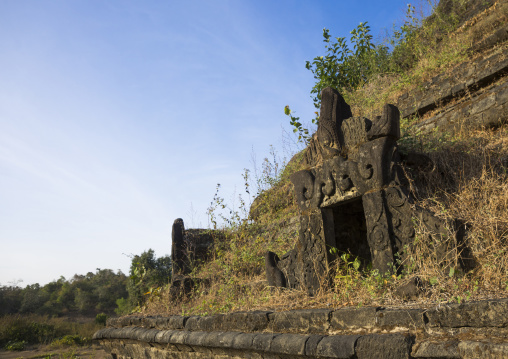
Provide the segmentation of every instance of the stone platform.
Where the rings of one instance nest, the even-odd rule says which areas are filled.
[[[349,358],[353,359],[372,358],[462,358],[466,359],[481,358],[508,358],[508,299],[495,299],[457,304],[442,304],[432,308],[422,309],[389,308],[375,307],[328,309],[311,309],[282,312],[263,311],[243,312],[209,316],[191,316],[149,317],[133,316],[109,319],[106,328],[96,332],[93,339],[99,341],[113,358]]]

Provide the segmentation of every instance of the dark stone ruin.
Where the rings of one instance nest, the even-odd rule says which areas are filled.
[[[221,238],[220,233],[211,230],[201,229],[185,229],[183,219],[179,218],[174,221],[172,229],[172,250],[171,254],[172,266],[172,273],[171,296],[176,297],[189,293],[198,281],[196,278],[191,277],[192,271],[200,265],[209,259],[213,252],[215,241]]]
[[[321,111],[317,133],[313,137],[306,152],[306,163],[310,168],[294,173],[291,177],[300,211],[300,222],[299,237],[296,247],[278,259],[274,254],[267,253],[266,267],[268,283],[273,286],[306,289],[310,294],[314,294],[329,282],[329,266],[336,257],[329,249],[336,248],[338,253],[349,253],[361,259],[362,264],[372,263],[372,268],[383,274],[401,269],[396,260],[405,261],[405,247],[413,244],[415,235],[413,218],[417,218],[437,235],[446,236],[444,224],[430,213],[418,209],[412,205],[396,142],[400,137],[399,109],[389,104],[384,106],[382,116],[378,116],[373,120],[361,117],[353,117],[349,106],[338,92],[328,87],[322,93]],[[444,257],[449,251],[449,247],[437,249]],[[281,280],[278,270],[285,275]]]
[[[299,237],[294,249],[280,257],[275,253],[267,252],[265,256],[265,267],[268,286],[306,290],[311,296],[330,284],[332,263],[343,253],[349,253],[354,257],[359,258],[363,268],[370,264],[382,274],[400,272],[406,257],[407,247],[413,245],[415,238],[414,221],[425,227],[428,237],[423,239],[431,247],[434,257],[428,259],[442,264],[443,270],[447,271],[459,252],[468,253],[461,240],[464,235],[463,227],[452,239],[447,228],[459,228],[459,223],[445,223],[432,213],[417,207],[411,199],[397,144],[400,135],[399,112],[396,106],[384,105],[383,114],[371,120],[363,117],[353,117],[349,106],[338,92],[328,87],[322,91],[321,113],[317,132],[311,140],[304,155],[307,168],[293,174],[290,178],[294,185],[295,196],[300,209],[299,224]],[[197,229],[185,229],[183,220],[179,218],[174,221],[172,232],[172,258],[173,274],[170,292],[173,298],[179,298],[191,292],[198,284],[207,285],[192,275],[193,270],[210,258],[216,241],[222,238],[220,231]],[[432,161],[423,154],[412,153],[404,155],[404,164],[417,171],[433,169]],[[421,287],[414,284],[411,290],[401,291],[403,297],[410,297],[419,292]],[[420,283],[416,278],[412,283]],[[464,262],[458,263],[464,267]]]
[[[418,243],[429,248],[424,259],[430,263],[439,263],[446,274],[449,267],[469,269],[475,265],[462,240],[467,226],[457,221],[444,222],[435,214],[417,207],[411,199],[401,166],[415,184],[424,184],[427,171],[441,171],[427,156],[417,153],[398,153],[399,119],[397,108],[387,104],[380,117],[355,118],[347,105],[337,92],[327,88],[323,94],[320,126],[304,153],[306,169],[293,175],[293,181],[300,208],[300,217],[289,219],[291,230],[284,233],[293,238],[295,225],[299,225],[300,233],[294,249],[284,254],[267,253],[265,257],[267,280],[270,286],[303,289],[312,294],[328,284],[336,257],[329,252],[330,246],[360,258],[364,264],[370,263],[380,271],[401,271],[399,259],[404,260],[406,247]],[[95,333],[93,339],[101,344],[111,358],[125,359],[136,358],[342,358],[359,359],[382,358],[426,359],[437,358],[471,359],[486,358],[508,358],[508,298],[441,303],[424,306],[319,308],[281,311],[262,310],[202,316],[159,316],[133,315],[108,319],[107,327]],[[507,55],[508,26],[502,22],[497,25],[477,17],[471,25],[481,35],[489,26],[497,26],[496,31],[476,43],[467,51],[476,54],[454,68],[430,79],[417,88],[401,95],[396,102],[402,118],[420,117],[416,126],[423,134],[435,130],[453,132],[460,129],[496,128],[506,124],[508,117],[508,64]],[[172,290],[178,300],[185,292],[177,288],[193,289],[198,281],[193,276],[194,268],[210,256],[220,237],[212,231],[185,229],[182,220],[177,220],[173,229],[173,249],[174,277]],[[393,294],[413,300],[429,287],[424,279],[413,277]],[[472,11],[494,1],[472,0],[458,4],[466,11],[458,16],[460,22],[470,19]],[[250,217],[255,220],[264,209],[253,204]],[[491,12],[502,13],[508,8],[501,0]],[[262,229],[274,233],[279,230],[276,224]],[[459,2],[441,0],[445,14],[449,4]],[[414,232],[411,222],[420,228]],[[284,206],[287,201],[273,205]],[[212,234],[212,239],[201,237]],[[500,165],[507,168],[504,160]]]

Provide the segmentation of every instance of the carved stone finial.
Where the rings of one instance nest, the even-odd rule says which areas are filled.
[[[397,107],[393,105],[389,104],[385,104],[383,108],[383,115],[376,117],[371,128],[368,133],[369,140],[373,140],[377,138],[387,136],[397,140],[400,138],[400,113]]]
[[[345,101],[339,92],[329,87],[327,87],[321,91],[321,104],[320,115],[317,133],[317,138],[323,149],[323,158],[326,159],[334,157],[340,154],[344,143],[343,139],[340,138],[340,128],[343,120],[353,116],[352,115],[350,107]]]

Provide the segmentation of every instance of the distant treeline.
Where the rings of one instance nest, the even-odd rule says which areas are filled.
[[[75,274],[70,280],[63,277],[43,286],[36,284],[28,285],[23,288],[16,286],[0,286],[0,315],[32,313],[55,316],[75,314],[94,316],[98,313],[116,314],[125,314],[131,311],[143,302],[144,294],[169,283],[171,279],[171,262],[169,256],[155,258],[154,251],[150,249],[140,255],[133,255],[129,275],[128,277],[119,270],[116,274],[112,269],[97,269],[95,273],[89,272],[85,275]]]

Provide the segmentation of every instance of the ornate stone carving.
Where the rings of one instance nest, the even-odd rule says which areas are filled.
[[[381,274],[388,272],[394,261],[390,229],[388,219],[388,215],[383,191],[377,191],[363,195],[362,200],[367,226],[367,236],[371,254],[373,268],[378,270]]]
[[[327,88],[322,91],[321,96],[322,99],[321,104],[320,114],[317,132],[312,137],[305,152],[305,163],[309,166],[316,166],[322,164],[324,160],[330,159],[340,155],[344,155],[343,151],[345,144],[343,135],[340,129],[344,120],[352,117],[351,110],[349,106],[338,92],[330,88]]]
[[[352,115],[349,105],[344,100],[342,96],[335,90],[331,88],[325,88],[321,94],[321,104],[320,115],[317,133],[317,141],[321,146],[323,159],[328,159],[340,155],[344,142],[343,138],[339,138],[339,132],[338,130],[341,126],[343,120],[353,116]]]
[[[340,156],[325,160],[321,166],[308,170],[304,170],[294,173],[290,178],[294,185],[298,205],[304,210],[312,207],[316,208],[329,206],[338,203],[360,196],[367,191],[378,190],[391,185],[399,185],[401,173],[395,141],[387,136],[363,144],[347,160]]]
[[[388,104],[384,106],[382,115],[371,120],[361,117],[352,117],[350,109],[338,92],[327,87],[322,93],[321,112],[317,134],[313,136],[306,153],[309,169],[294,173],[290,178],[294,186],[297,202],[301,210],[299,239],[296,249],[285,255],[278,265],[287,278],[291,277],[290,282],[296,283],[312,294],[316,293],[322,285],[328,282],[328,262],[334,259],[329,252],[329,247],[335,247],[338,251],[350,252],[365,262],[370,260],[373,268],[383,274],[397,269],[396,257],[404,260],[406,247],[413,244],[415,234],[412,218],[414,213],[406,185],[407,181],[402,170],[396,141],[400,138],[400,116],[397,107]],[[435,223],[428,215],[419,215],[425,223]]]
[[[400,137],[400,113],[397,107],[390,104],[386,104],[383,108],[383,116],[377,116],[373,122],[372,126],[370,130],[369,129],[367,135],[370,141],[371,140],[381,137],[390,137],[395,140],[398,140]]]
[[[404,187],[388,187],[384,192],[389,217],[388,220],[391,227],[392,241],[393,251],[401,256],[401,260],[403,260],[405,254],[404,249],[406,245],[412,244],[415,236],[415,231],[413,226],[412,217],[413,211],[410,204],[409,195]]]
[[[316,294],[327,279],[328,268],[322,217],[320,211],[315,211],[301,216],[299,239],[297,246],[298,258],[301,268],[301,281],[304,287],[308,290],[310,294]]]
[[[277,264],[277,267],[281,270],[285,277],[286,281],[286,287],[293,289],[301,289],[301,284],[300,273],[302,272],[301,265],[298,261],[298,253],[296,249],[292,249],[283,255],[280,260]]]

